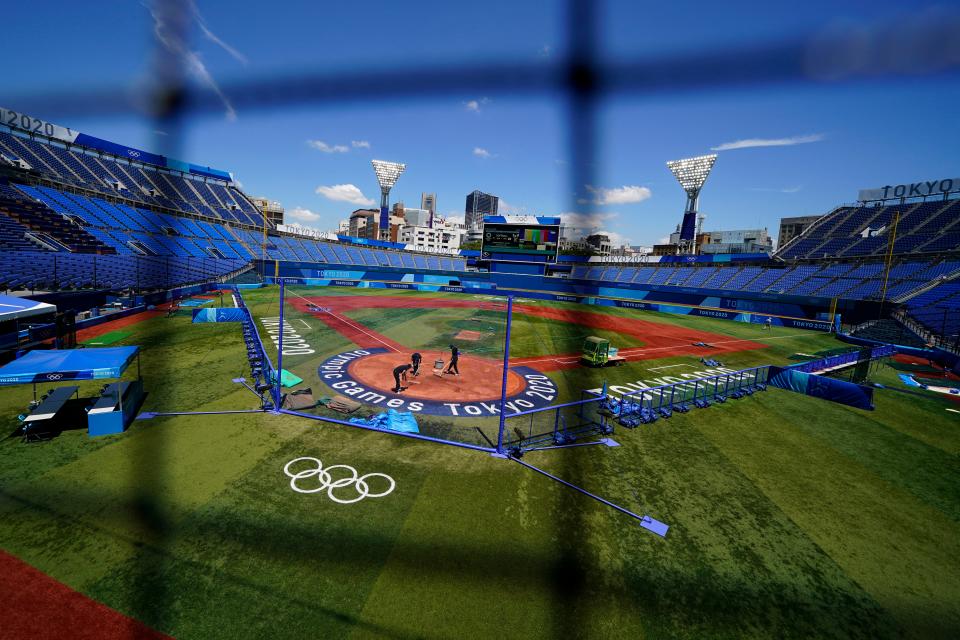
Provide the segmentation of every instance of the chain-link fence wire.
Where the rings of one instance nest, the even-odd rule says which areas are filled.
[[[377,67],[340,72],[319,71],[248,78],[220,85],[238,111],[274,110],[369,101],[423,99],[462,93],[517,97],[552,96],[565,103],[571,212],[586,210],[575,194],[592,179],[597,158],[597,102],[603,98],[618,97],[652,100],[670,95],[691,96],[698,92],[743,91],[761,88],[827,86],[842,88],[858,82],[882,83],[902,78],[955,78],[960,62],[956,42],[960,41],[960,14],[950,8],[878,25],[834,26],[801,32],[772,41],[617,59],[598,57],[597,4],[582,0],[571,0],[566,4],[567,56],[547,64],[508,60],[452,66],[441,63],[385,70]],[[148,87],[117,85],[86,89],[59,89],[8,96],[7,103],[21,111],[69,121],[83,117],[135,116],[151,119],[152,129],[166,133],[153,138],[154,150],[169,157],[181,157],[187,120],[222,111],[221,95],[189,85],[186,58],[175,53],[185,50],[193,7],[191,0],[158,0],[151,5],[157,21],[165,25],[164,39],[166,47],[158,40],[152,59]],[[152,611],[151,624],[166,629],[177,597],[157,576],[165,572],[173,527],[166,498],[160,489],[171,461],[163,437],[136,440],[132,505],[142,525],[143,552],[134,559],[142,579],[136,582],[151,587],[133,590],[129,611]],[[578,626],[575,602],[583,587],[582,582],[567,579],[556,612],[556,628],[571,634]],[[557,553],[558,563],[575,563],[578,554],[575,534]],[[550,426],[548,418],[539,418],[530,433]],[[579,529],[576,518],[565,523],[572,532]],[[256,300],[256,304],[269,306],[270,300]]]

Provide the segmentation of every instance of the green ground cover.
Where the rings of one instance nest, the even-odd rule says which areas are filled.
[[[875,411],[862,411],[774,389],[614,435],[621,445],[527,454],[526,460],[627,507],[671,524],[669,537],[660,540],[617,512],[520,467],[487,455],[292,417],[256,414],[157,418],[138,422],[122,435],[90,439],[81,431],[69,431],[50,441],[26,446],[15,437],[0,441],[0,547],[104,603],[178,638],[343,637],[366,638],[578,637],[671,638],[952,638],[960,635],[960,436],[954,402],[941,396],[877,389]],[[229,380],[245,373],[245,352],[236,324],[193,324],[175,316],[135,324],[124,343],[142,345],[147,411],[253,407],[257,398]],[[347,505],[291,491],[281,468],[289,459],[304,455],[392,475],[398,486],[388,497]],[[768,336],[739,323],[610,309],[616,312],[769,343],[768,349],[721,355],[723,364],[740,368],[839,346],[830,336],[775,328]],[[603,376],[627,382],[702,365],[692,357],[640,362],[608,370],[574,369],[550,374],[568,392],[598,384]],[[28,388],[0,388],[0,423],[12,433],[30,395]],[[332,333],[317,333],[317,353],[292,362],[296,374],[353,345]],[[271,289],[244,294],[256,315],[277,314]],[[878,367],[871,378],[897,387],[897,369]]]

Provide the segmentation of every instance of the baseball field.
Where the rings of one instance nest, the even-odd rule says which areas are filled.
[[[777,389],[613,434],[618,445],[528,453],[526,460],[611,501],[671,525],[666,539],[653,536],[629,517],[511,462],[479,452],[292,416],[257,413],[175,416],[139,420],[124,434],[94,438],[73,429],[41,443],[21,443],[17,418],[32,397],[29,387],[0,388],[0,417],[6,438],[0,444],[0,632],[105,637],[118,630],[186,638],[335,637],[377,638],[560,637],[687,638],[948,638],[960,636],[960,406],[946,396],[900,386],[897,368],[881,365],[873,373],[876,410],[865,411]],[[277,286],[243,292],[272,359],[276,354],[273,338],[284,334],[283,366],[319,399],[343,394],[363,405],[353,416],[384,411],[392,399],[416,413],[421,433],[467,444],[483,443],[495,434],[498,415],[481,413],[483,404],[499,398],[507,325],[504,299],[393,290],[289,287],[282,309]],[[710,359],[731,370],[786,362],[845,346],[829,334],[627,309],[516,300],[509,340],[515,402],[530,390],[552,398],[546,404],[577,400],[584,389],[663,381],[716,369],[701,360]],[[191,324],[189,314],[150,313],[125,326],[115,345],[141,345],[146,412],[255,409],[259,398],[233,380],[250,374],[238,324]],[[297,493],[283,467],[303,455],[392,478],[396,487],[387,495],[342,505],[323,493]],[[627,359],[620,367],[586,368],[575,362],[585,336],[607,337]],[[415,351],[425,355],[421,381],[394,395],[392,369]],[[460,349],[460,376],[433,374],[437,359],[449,365],[451,343]],[[311,415],[345,418],[321,405]],[[101,385],[82,382],[82,393]]]

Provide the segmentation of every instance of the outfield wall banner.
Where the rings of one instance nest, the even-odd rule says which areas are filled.
[[[862,409],[873,410],[873,388],[868,386],[803,372],[796,369],[771,366],[768,383],[772,386]]]

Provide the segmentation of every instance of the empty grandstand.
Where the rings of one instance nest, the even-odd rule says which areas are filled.
[[[40,135],[5,125],[0,131],[0,284],[3,289],[101,289],[142,291],[229,278],[258,266],[262,274],[284,273],[301,277],[328,276],[403,282],[437,273],[442,284],[460,286],[469,265],[485,272],[492,265],[477,257],[420,253],[401,245],[338,236],[320,237],[278,229],[260,213],[227,172],[164,158],[53,126],[52,135]],[[873,302],[859,306],[849,320],[864,321],[868,315],[893,316],[925,340],[951,345],[960,331],[960,285],[953,281],[960,275],[960,200],[951,180],[925,182],[927,191],[911,199],[902,196],[916,190],[916,185],[865,191],[857,204],[837,207],[779,249],[776,255],[725,256],[650,257],[634,262],[565,262],[522,272],[517,265],[497,267],[498,275],[470,272],[476,286],[550,292],[560,295],[596,292],[605,287],[651,300],[707,306],[798,313],[821,319],[841,301]],[[522,284],[509,273],[523,274]]]

